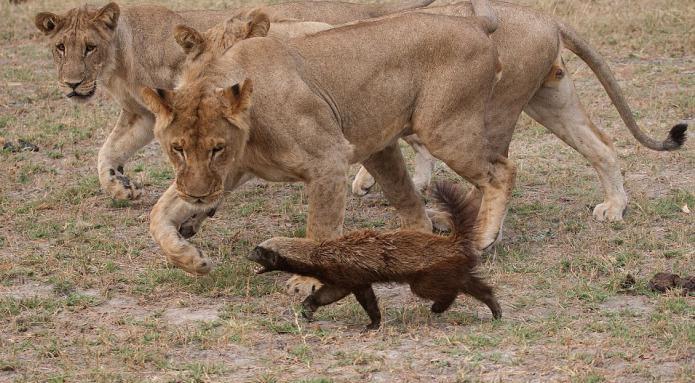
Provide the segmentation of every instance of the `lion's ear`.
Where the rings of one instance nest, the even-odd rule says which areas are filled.
[[[105,26],[109,29],[113,31],[117,26],[120,14],[120,7],[115,3],[113,2],[106,5],[99,10],[96,15],[93,19],[94,22],[103,24]]]
[[[253,85],[251,79],[245,79],[242,85],[236,84],[227,88],[218,90],[218,94],[223,98],[226,105],[227,111],[231,116],[246,111],[251,105],[251,95],[253,91]]]
[[[182,25],[177,25],[174,30],[174,36],[176,41],[182,48],[186,54],[190,54],[192,52],[200,52],[203,50],[205,41],[202,35],[196,30],[190,27]]]
[[[59,26],[62,22],[62,18],[55,14],[47,12],[40,12],[35,17],[35,24],[38,29],[47,35],[51,34],[57,30]]]
[[[256,10],[249,15],[252,19],[248,22],[247,27],[247,34],[246,38],[259,37],[267,37],[270,27],[270,20],[266,13]]]
[[[172,98],[172,92],[159,89],[155,90],[144,86],[141,90],[141,96],[144,103],[151,112],[158,118],[171,115],[170,101]]]

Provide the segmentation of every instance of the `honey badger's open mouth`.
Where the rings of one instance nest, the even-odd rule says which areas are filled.
[[[277,270],[273,267],[277,260],[277,254],[262,247],[257,246],[247,255],[247,259],[251,261],[256,262],[258,265],[254,270],[256,274],[263,274]]]
[[[254,270],[255,274],[260,275],[273,271],[264,266],[259,266],[261,267],[256,267]]]

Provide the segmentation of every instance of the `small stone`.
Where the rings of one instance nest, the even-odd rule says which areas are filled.
[[[627,274],[625,278],[621,283],[621,285],[620,285],[622,289],[631,289],[635,287],[636,281],[633,275],[631,274]]]
[[[681,209],[682,212],[686,214],[690,214],[690,210],[687,204],[685,204]]]
[[[27,141],[20,139],[18,141],[18,146],[20,151],[26,151],[37,152],[39,151],[39,147]]]

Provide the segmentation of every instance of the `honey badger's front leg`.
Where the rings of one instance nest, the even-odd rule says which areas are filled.
[[[351,290],[335,286],[327,285],[323,285],[304,300],[302,304],[302,313],[303,317],[310,321],[313,320],[313,315],[318,308],[335,302],[343,298],[349,294]]]
[[[371,285],[355,290],[353,293],[360,304],[367,313],[370,318],[371,322],[370,324],[366,326],[366,330],[371,330],[378,329],[380,325],[381,319],[381,315],[380,310],[378,305],[378,301],[376,296]]]

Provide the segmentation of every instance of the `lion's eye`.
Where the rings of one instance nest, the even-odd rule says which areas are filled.
[[[65,48],[64,44],[60,43],[61,44],[57,44],[56,47],[61,53],[64,53],[65,52]]]
[[[95,45],[87,44],[85,48],[85,54],[89,54],[90,53],[96,49],[96,47]]]
[[[222,145],[217,145],[219,146],[215,146],[212,150],[213,155],[215,155],[223,151],[224,150],[224,146]]]
[[[183,148],[181,146],[177,145],[172,145],[172,150],[179,154],[183,155]]]

